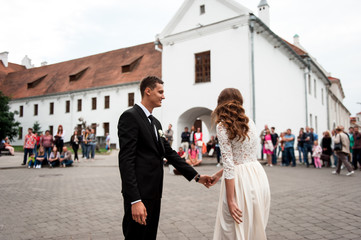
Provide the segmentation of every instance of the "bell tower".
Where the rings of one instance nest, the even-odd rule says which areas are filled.
[[[270,27],[270,15],[269,8],[270,8],[267,2],[267,0],[261,0],[258,6],[258,15],[259,17],[262,21],[264,23],[269,27]]]

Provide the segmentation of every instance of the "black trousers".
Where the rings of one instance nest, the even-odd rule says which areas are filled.
[[[74,160],[79,160],[78,156],[78,152],[79,146],[78,144],[72,144],[72,146],[74,153]]]
[[[355,170],[358,169],[357,164],[358,162],[360,166],[361,169],[361,149],[353,149],[353,153],[352,162]]]
[[[156,240],[160,212],[161,204],[161,199],[154,199],[150,200],[141,200],[145,206],[147,211],[147,215],[146,226],[140,224],[136,222],[132,219],[131,208],[131,203],[125,200],[124,201],[124,210],[123,225],[122,223],[123,229],[123,233],[126,240]]]

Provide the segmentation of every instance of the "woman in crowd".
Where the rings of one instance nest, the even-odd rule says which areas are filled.
[[[8,137],[5,137],[4,142],[5,149],[8,149],[11,155],[14,156],[14,149],[11,145]]]
[[[202,156],[203,140],[203,135],[200,128],[197,128],[197,131],[194,135],[194,142],[196,147],[198,151],[198,156],[199,154],[198,159],[201,160],[202,160]]]
[[[38,150],[38,153],[35,159],[35,168],[41,168],[42,166],[42,164],[44,160],[45,158],[46,160],[44,148],[43,146],[40,146]]]
[[[70,141],[72,148],[74,152],[74,162],[77,161],[79,162],[78,154],[79,144],[79,140],[78,136],[77,131],[74,131],[74,133],[71,137]]]
[[[272,141],[272,139],[271,134],[269,129],[266,129],[266,135],[264,137],[264,142],[263,153],[267,155],[267,166],[273,166],[272,163],[272,156],[274,148]]]
[[[325,168],[326,166],[330,167],[331,165],[331,161],[332,149],[331,147],[332,143],[331,134],[329,131],[325,131],[323,134],[323,139],[322,137],[321,144],[322,152],[321,159],[323,160]]]
[[[200,165],[199,164],[203,161],[199,159],[198,160],[199,151],[195,146],[194,142],[193,144],[192,142],[191,147],[188,151],[188,159],[186,161],[189,165],[194,166]]]
[[[285,148],[285,142],[284,140],[285,132],[281,132],[280,135],[280,140],[279,138],[280,144],[279,149],[279,153],[282,153],[281,158],[281,166],[285,166],[286,164],[286,158],[284,150]]]
[[[49,167],[53,168],[52,167],[59,165],[60,157],[60,152],[59,154],[58,150],[56,146],[54,146],[52,151],[48,160],[49,166]]]
[[[95,134],[95,130],[91,128],[89,137],[89,141],[88,143],[90,147],[91,159],[93,162],[94,160],[95,154],[96,144],[97,142]]]
[[[87,160],[89,159],[90,147],[90,132],[89,128],[86,128],[86,129],[84,133],[83,139],[85,150],[85,159]]]
[[[330,167],[334,168],[336,167],[338,162],[338,158],[335,151],[333,151],[332,156],[334,160],[332,166]],[[332,137],[331,140],[332,138],[331,148],[334,149],[334,139],[336,134],[336,130],[335,129],[331,131],[332,135]]]
[[[347,158],[348,157],[350,153],[349,148],[350,150],[350,141],[348,136],[343,132],[343,127],[339,125],[336,129],[336,134],[334,138],[334,149],[338,158],[338,161],[336,170],[331,173],[334,174],[340,174],[342,162],[347,169],[348,171],[349,172],[345,175],[348,176],[354,174],[354,173],[353,169]]]
[[[297,147],[299,154],[299,162],[302,163],[303,163],[303,159],[302,161],[303,157],[300,155],[302,155],[304,151],[303,144],[304,143],[302,138],[304,133],[304,129],[302,127],[299,132],[299,134],[297,138]]]
[[[57,147],[57,149],[63,149],[64,143],[64,134],[65,136],[64,132],[63,127],[64,126],[60,125],[58,127],[57,134],[53,137],[55,137],[55,143]]]
[[[49,130],[46,130],[45,135],[43,135],[40,141],[40,145],[43,146],[45,154],[45,158],[48,159],[50,158],[50,154],[52,150],[52,148],[54,144],[53,140],[53,136],[51,135]]]

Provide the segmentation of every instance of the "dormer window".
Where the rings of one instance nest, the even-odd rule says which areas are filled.
[[[28,83],[27,82],[27,87],[28,89],[33,88],[34,88],[44,79],[46,79],[44,78],[48,75],[45,75],[41,77],[32,82]]]
[[[70,75],[69,76],[69,81],[72,82],[70,81],[75,81],[79,80],[82,76],[87,70],[89,67],[86,68],[77,73]]]
[[[137,67],[139,63],[143,56],[142,56],[138,58],[129,64],[123,65],[122,68],[122,73],[131,72]]]
[[[200,15],[205,14],[205,5],[201,5],[200,8]]]

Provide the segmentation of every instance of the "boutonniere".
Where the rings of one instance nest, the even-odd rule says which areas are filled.
[[[163,138],[165,138],[165,136],[162,130],[160,128],[158,131],[159,136]]]

